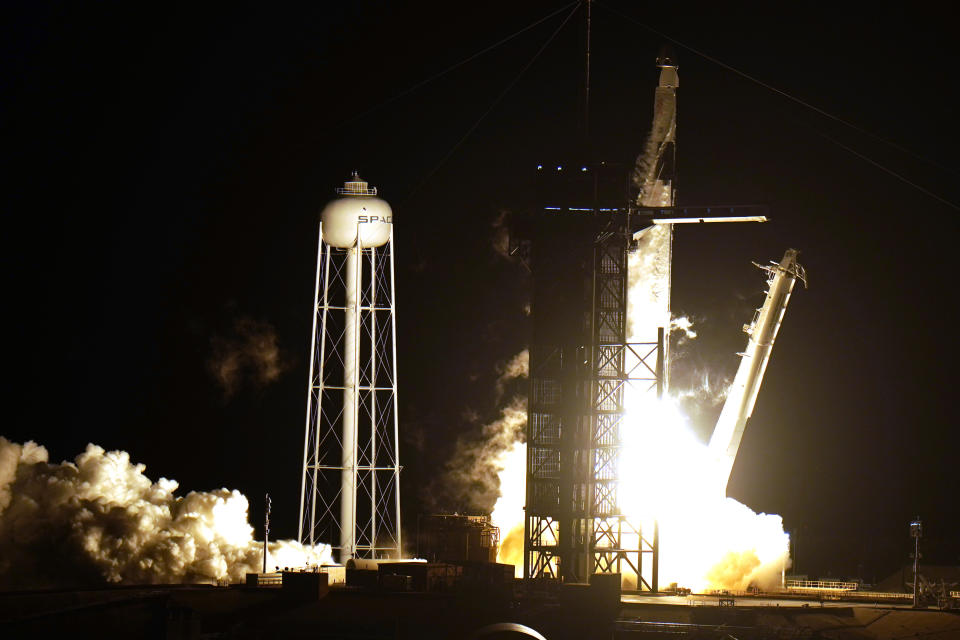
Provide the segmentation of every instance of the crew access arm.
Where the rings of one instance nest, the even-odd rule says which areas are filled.
[[[741,363],[727,397],[709,444],[710,453],[716,462],[719,475],[725,492],[729,477],[739,449],[746,423],[751,415],[776,336],[784,315],[795,282],[798,278],[806,285],[805,269],[797,263],[798,250],[788,249],[780,263],[765,266],[754,263],[758,267],[768,272],[768,288],[764,304],[756,313],[752,322],[742,327],[749,337],[746,349],[742,355]]]

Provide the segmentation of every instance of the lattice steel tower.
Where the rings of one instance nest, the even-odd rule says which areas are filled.
[[[369,558],[399,557],[401,547],[399,493],[395,302],[392,210],[356,173],[337,192],[341,197],[325,206],[320,225],[300,507],[299,538],[302,544],[330,543],[342,564],[352,557]]]
[[[653,327],[653,340],[638,340],[628,333],[628,262],[633,241],[631,215],[623,197],[620,207],[608,207],[601,201],[592,206],[564,207],[569,213],[557,215],[553,206],[531,217],[535,231],[530,250],[534,288],[534,339],[530,355],[530,390],[528,411],[524,575],[529,578],[557,578],[570,582],[585,582],[596,573],[628,573],[637,576],[642,587],[656,592],[659,548],[655,526],[646,531],[623,510],[619,468],[629,396],[663,393],[665,381],[665,326]],[[582,175],[601,171],[594,166]]]
[[[596,573],[632,573],[640,588],[658,591],[659,540],[655,523],[645,531],[633,515],[625,513],[619,466],[629,402],[664,394],[667,384],[672,225],[650,224],[655,209],[670,217],[676,196],[673,180],[675,151],[677,66],[666,54],[656,60],[660,71],[650,136],[629,180],[608,179],[618,171],[608,163],[580,167],[580,171],[556,174],[570,176],[548,187],[533,218],[531,260],[534,283],[534,342],[531,349],[527,444],[528,451],[525,526],[524,575],[528,578],[557,578],[583,583]],[[653,419],[638,412],[631,415],[632,420]],[[578,187],[570,182],[573,176],[588,183]],[[631,282],[630,271],[644,272]],[[633,270],[630,261],[641,261]],[[627,195],[632,182],[633,197]]]

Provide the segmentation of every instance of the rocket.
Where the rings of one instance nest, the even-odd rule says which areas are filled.
[[[655,92],[653,119],[649,136],[644,149],[637,159],[633,177],[633,181],[638,190],[636,202],[641,207],[668,207],[674,204],[675,198],[673,181],[677,118],[677,90],[679,86],[678,67],[670,53],[663,49],[655,61],[660,70],[659,82]]]

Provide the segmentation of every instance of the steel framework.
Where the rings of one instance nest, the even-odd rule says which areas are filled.
[[[663,330],[657,343],[630,343],[626,336],[628,224],[620,224],[595,236],[591,259],[589,293],[583,309],[585,318],[582,342],[561,345],[535,346],[531,351],[531,387],[528,416],[524,575],[528,578],[557,578],[570,582],[585,582],[594,573],[622,573],[628,570],[638,576],[638,586],[656,592],[659,549],[657,530],[645,532],[621,511],[619,469],[622,450],[621,429],[626,412],[625,398],[631,386],[643,392],[662,391],[664,372]],[[644,558],[651,560],[646,573]]]
[[[299,521],[299,540],[304,544],[329,543],[342,559],[352,557],[370,558],[399,557],[401,549],[397,401],[395,295],[392,230],[389,241],[381,247],[342,249],[324,243],[321,224],[317,267]]]
[[[626,414],[626,398],[632,387],[637,392],[662,394],[664,375],[664,339],[661,327],[657,343],[628,342],[626,332],[628,238],[624,230],[601,234],[595,243],[593,269],[591,387],[590,400],[591,448],[593,491],[590,573],[622,573],[628,568],[638,577],[638,585],[653,591],[658,589],[657,573],[659,556],[659,541],[655,524],[652,536],[645,536],[639,522],[633,522],[623,513],[619,496],[620,487],[619,468],[623,448],[621,432]],[[651,557],[650,575],[644,575],[644,556]]]

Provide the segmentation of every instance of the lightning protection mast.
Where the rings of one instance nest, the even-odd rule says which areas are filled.
[[[355,173],[323,211],[320,224],[300,508],[299,538],[302,544],[330,544],[341,564],[352,558],[400,557],[399,463],[397,410],[396,339],[392,211],[388,203],[376,197],[377,191]]]

